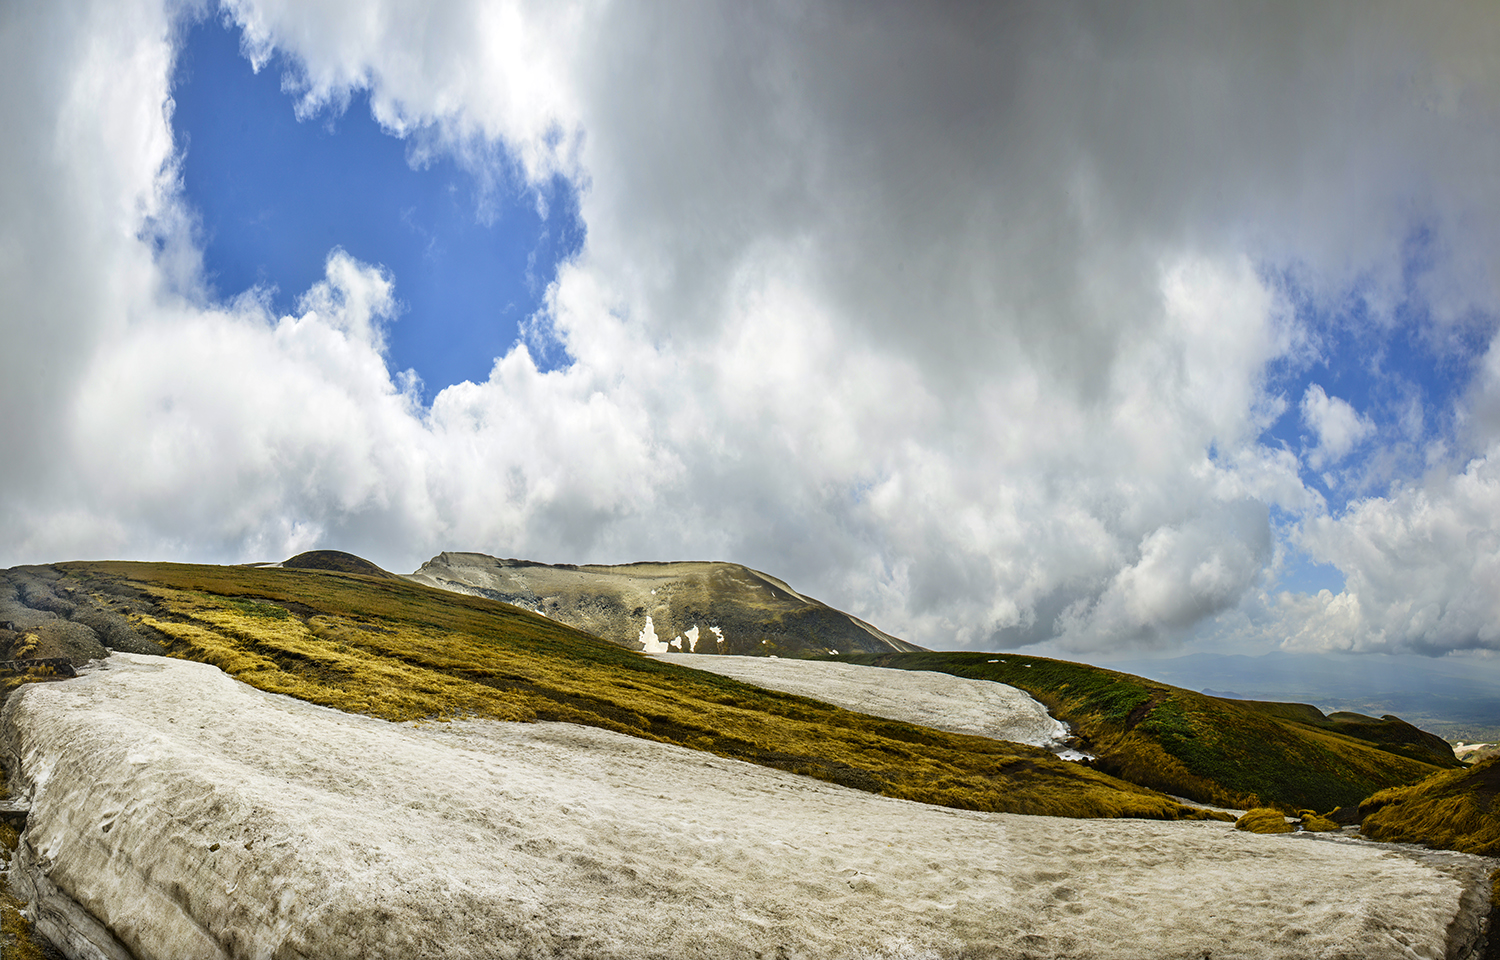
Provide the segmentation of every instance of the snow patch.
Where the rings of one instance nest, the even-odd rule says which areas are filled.
[[[743,656],[696,656],[681,654],[662,657],[674,663],[727,676],[778,691],[804,696],[848,709],[958,733],[971,734],[1054,749],[1066,759],[1083,759],[1083,754],[1063,748],[1071,733],[1065,724],[1051,717],[1046,708],[1025,692],[1005,684],[955,677],[944,673],[896,670],[840,663]]]
[[[669,644],[659,641],[656,634],[651,616],[647,615],[645,625],[639,635],[638,639],[644,646],[642,652],[649,654],[662,654],[670,652]]]
[[[684,633],[689,645],[689,652],[696,653],[700,631],[698,626],[695,624]]]

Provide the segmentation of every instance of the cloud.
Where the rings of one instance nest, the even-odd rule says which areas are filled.
[[[1470,440],[1485,445],[1483,453],[1457,465],[1439,461],[1419,481],[1395,487],[1388,495],[1354,502],[1341,517],[1320,516],[1307,524],[1301,540],[1312,555],[1345,571],[1346,589],[1340,594],[1282,601],[1289,647],[1440,654],[1457,650],[1500,649],[1500,431],[1492,414],[1494,397],[1500,393],[1500,334],[1490,342],[1461,411],[1469,425]]]
[[[1345,571],[1361,622],[1420,649],[1498,644],[1469,628],[1483,612],[1488,453],[1444,479],[1418,478],[1331,517],[1292,453],[1261,440],[1285,405],[1265,387],[1270,364],[1299,361],[1309,338],[1272,275],[1295,268],[1316,301],[1361,289],[1376,333],[1402,300],[1420,299],[1434,331],[1495,315],[1500,189],[1484,162],[1497,145],[1490,19],[1466,7],[1418,17],[1399,6],[1290,8],[1268,17],[1208,4],[1185,14],[1087,4],[870,10],[862,5],[655,5],[236,1],[226,6],[256,58],[276,48],[295,64],[287,85],[305,116],[367,91],[377,119],[420,151],[449,152],[496,190],[512,158],[533,186],[562,175],[577,183],[587,243],[558,273],[528,342],[497,358],[487,381],[446,386],[427,409],[382,351],[402,279],[336,251],[292,316],[272,316],[254,293],[221,303],[203,294],[168,121],[175,6],[74,1],[3,13],[4,120],[16,138],[0,169],[0,398],[8,405],[0,472],[0,563],[110,554],[224,561],[275,558],[318,543],[353,550],[401,570],[444,548],[571,562],[702,557],[750,562],[916,642],[939,647],[1049,641],[1070,651],[1165,647],[1252,601],[1315,628],[1333,607],[1255,599],[1279,548],[1273,514],[1299,521],[1307,547]],[[1360,456],[1372,423],[1316,386],[1302,400],[1314,470]],[[1397,562],[1406,546],[1443,530],[1448,557],[1419,575]],[[1409,239],[1417,227],[1433,238],[1431,258],[1410,290]],[[1440,612],[1401,621],[1401,596]],[[560,349],[567,363],[541,371],[532,357]]]
[[[1304,540],[1315,556],[1338,565],[1346,574],[1346,589],[1339,595],[1324,594],[1295,604],[1296,623],[1288,646],[1369,651],[1441,654],[1452,650],[1500,649],[1500,480],[1500,448],[1470,462],[1460,474],[1430,477],[1422,486],[1395,490],[1391,496],[1360,501],[1343,518],[1320,518],[1308,528]]]
[[[1308,454],[1308,465],[1315,470],[1336,464],[1348,456],[1360,442],[1371,436],[1376,430],[1374,422],[1356,411],[1348,402],[1336,397],[1329,397],[1320,384],[1312,384],[1306,390],[1301,405],[1302,420],[1316,436],[1316,445]]]

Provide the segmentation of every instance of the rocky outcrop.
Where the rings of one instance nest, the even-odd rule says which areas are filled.
[[[537,957],[866,958],[1066,956],[1080,958],[1461,958],[1477,944],[1492,860],[1310,836],[1258,836],[1210,822],[1087,821],[967,812],[895,800],[595,728],[479,722],[401,726],[257,692],[202,664],[117,654],[71,681],[27,687],[10,698],[0,722],[15,789],[32,807],[20,854],[39,924],[75,957],[146,960]]]
[[[737,564],[710,562],[641,563],[622,565],[549,565],[520,560],[503,560],[481,554],[446,552],[428,561],[407,580],[515,604],[621,645],[647,652],[788,656],[915,651],[924,649],[892,636],[859,619],[802,594],[776,578]]]
[[[108,655],[109,650],[160,655],[166,651],[149,630],[134,623],[124,614],[150,608],[151,604],[128,590],[122,596],[116,584],[99,584],[100,592],[96,594],[64,581],[56,570],[46,566],[23,566],[0,571],[0,659],[47,658],[65,657],[76,666]]]

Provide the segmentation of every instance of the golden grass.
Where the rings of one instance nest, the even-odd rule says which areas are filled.
[[[1279,809],[1260,807],[1246,811],[1234,824],[1236,829],[1261,834],[1277,834],[1294,832],[1294,827],[1286,821],[1284,815]]]
[[[1500,756],[1483,761],[1470,768],[1437,774],[1417,784],[1380,791],[1361,803],[1362,833],[1375,840],[1415,843],[1487,856],[1500,856],[1500,809],[1494,801],[1500,790]]]
[[[868,716],[656,661],[503,603],[441,591],[402,581],[335,572],[155,564],[93,563],[59,565],[67,576],[92,590],[139,588],[154,602],[152,611],[134,616],[168,638],[170,655],[206,662],[262,690],[395,721],[480,717],[511,721],[552,720],[584,724],[712,752],[891,796],[965,809],[1085,817],[1200,818],[1210,816],[1151,791],[1023,745],[949,733]]]

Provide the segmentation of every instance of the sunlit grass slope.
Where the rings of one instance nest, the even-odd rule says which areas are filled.
[[[1032,656],[986,653],[913,653],[837,657],[839,661],[915,670],[929,670],[1006,683],[1029,692],[1081,735],[1100,769],[1127,780],[1195,800],[1242,808],[1271,804],[1291,812],[1306,808],[1327,812],[1338,806],[1353,806],[1372,793],[1391,786],[1414,783],[1458,761],[1435,754],[1421,733],[1405,723],[1364,718],[1347,724],[1354,737],[1310,706],[1224,700],[1134,676],[1085,665]]]
[[[1375,794],[1361,804],[1362,832],[1371,839],[1417,843],[1488,856],[1500,856],[1500,804],[1495,803],[1500,790],[1500,757],[1493,757],[1466,769],[1442,772],[1414,785],[1388,789]]]
[[[477,717],[516,721],[553,720],[591,725],[733,757],[882,794],[959,808],[1082,817],[1128,816],[1171,819],[1201,815],[1158,794],[1023,745],[953,734],[872,717],[653,660],[506,604],[390,579],[341,572],[118,562],[57,565],[78,592],[115,605],[136,622],[160,632],[172,655],[213,664],[254,687],[335,708],[398,721]]]

